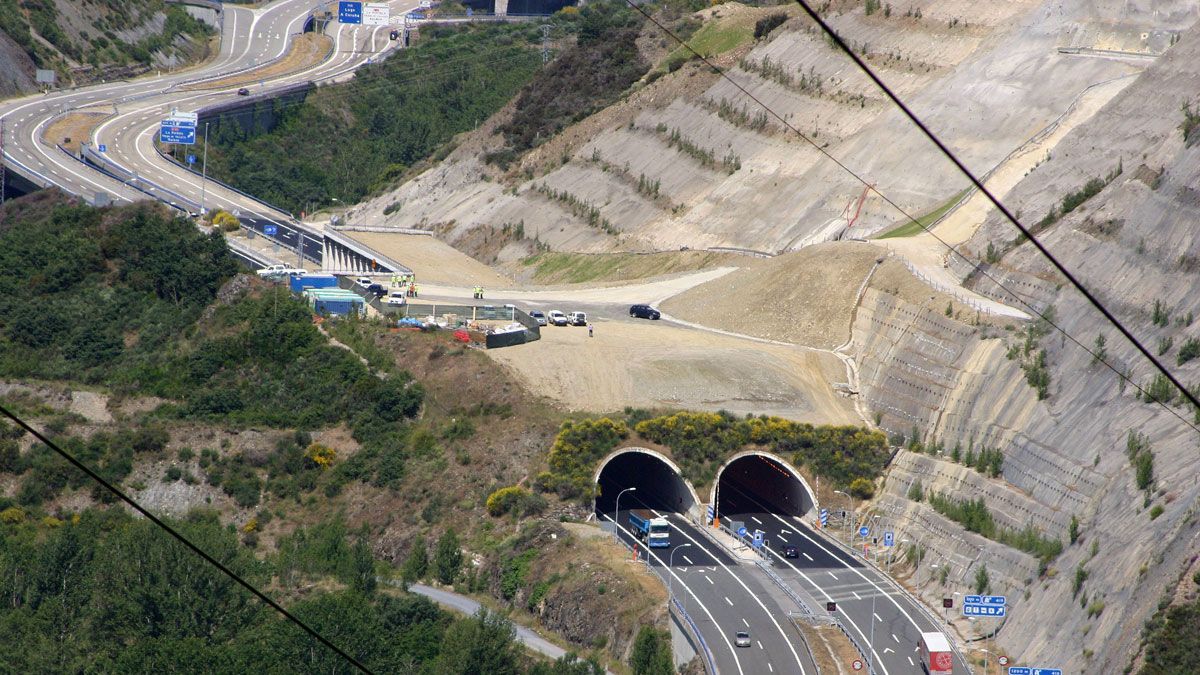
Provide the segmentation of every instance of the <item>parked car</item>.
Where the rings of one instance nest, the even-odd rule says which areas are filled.
[[[242,96],[248,96],[250,93],[249,89],[242,87],[244,88],[239,88],[237,91],[237,95]]]
[[[661,313],[657,310],[645,304],[635,304],[630,307],[629,314],[631,317],[648,319],[653,320],[657,320],[661,318]]]
[[[799,552],[797,547],[793,545],[787,545],[783,547],[783,554],[785,558],[799,558]]]
[[[546,326],[548,322],[545,314],[539,310],[533,310],[529,312],[529,316],[536,321],[537,325],[542,326]]]
[[[370,277],[366,276],[360,276],[355,279],[355,283],[365,288],[370,286],[374,281]]]
[[[307,272],[303,269],[295,268],[285,264],[274,264],[267,267],[257,270],[257,275],[263,278],[280,277],[288,275],[303,275]]]
[[[372,283],[366,287],[367,292],[373,294],[377,298],[381,298],[387,296],[387,289],[382,284],[376,283]]]
[[[556,310],[552,310],[547,315],[547,319],[550,324],[556,326],[565,326],[569,325],[568,317],[560,311]]]
[[[386,304],[391,305],[404,305],[406,302],[405,292],[402,290],[391,290],[387,298]]]
[[[586,313],[577,311],[571,313],[568,317],[569,323],[574,326],[585,326],[588,324]]]
[[[746,631],[737,631],[736,634],[735,643],[737,647],[750,647],[751,645],[750,633]]]

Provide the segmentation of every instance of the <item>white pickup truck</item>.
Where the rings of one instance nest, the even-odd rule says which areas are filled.
[[[306,274],[306,270],[289,266],[285,264],[274,264],[267,267],[257,270],[257,275],[263,278],[281,277],[289,275],[302,275]]]

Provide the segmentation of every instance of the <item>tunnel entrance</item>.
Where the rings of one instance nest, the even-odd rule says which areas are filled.
[[[615,509],[618,495],[622,495],[619,504],[621,510],[638,509],[651,509],[662,512],[691,513],[698,509],[699,499],[693,488],[682,476],[678,467],[665,455],[646,448],[631,447],[620,449],[611,454],[601,462],[595,476],[597,491],[595,506],[598,515],[612,517]]]
[[[752,451],[734,456],[719,469],[711,497],[720,518],[733,518],[739,515],[765,512],[802,518],[816,508],[815,494],[804,479],[789,463],[769,453]]]

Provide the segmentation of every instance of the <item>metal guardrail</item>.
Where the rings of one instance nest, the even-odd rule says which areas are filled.
[[[154,148],[159,157],[187,171],[194,176],[220,186],[255,202],[286,217],[292,225],[303,231],[307,230],[288,212],[225,183],[211,176],[206,176],[168,154],[162,152],[155,142]],[[305,232],[309,234],[317,234],[312,232]]]
[[[719,675],[719,671],[716,666],[714,658],[697,625],[675,597],[671,597],[670,602],[675,609],[682,617],[686,622],[690,630],[700,646],[705,662],[707,672],[711,675]]]

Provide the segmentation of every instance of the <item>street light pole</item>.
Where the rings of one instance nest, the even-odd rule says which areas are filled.
[[[852,540],[850,537],[850,520],[853,515],[853,498],[846,492],[838,490],[834,490],[835,494],[840,494],[847,497],[848,503],[850,510],[845,519],[848,538],[848,544],[852,544]]]
[[[669,591],[669,597],[673,599],[673,581],[674,577],[673,568],[673,557],[676,552],[681,549],[693,545],[690,543],[684,543],[673,548],[669,557],[668,571]]]
[[[206,179],[206,165],[207,159],[208,137],[209,122],[206,122],[205,125],[203,161],[202,166],[202,189],[200,203],[200,210],[201,216],[205,214]]]
[[[868,672],[870,673],[874,673],[874,660],[875,652],[873,644],[873,639],[875,627],[874,626],[876,620],[875,616],[877,591],[872,593],[872,610],[870,619],[871,625],[869,641],[869,648],[870,652],[869,657],[870,662]]]
[[[615,503],[614,515],[613,519],[614,525],[614,536],[619,542],[619,500],[622,494],[628,491],[636,491],[636,486],[630,487],[620,491],[617,496]]]
[[[989,672],[991,657],[993,654],[988,650],[980,647],[980,651],[988,655],[985,659],[985,663],[984,674],[985,675]]]

